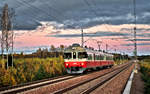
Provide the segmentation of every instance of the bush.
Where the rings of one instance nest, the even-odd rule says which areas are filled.
[[[145,83],[145,94],[150,94],[150,65],[149,60],[143,60],[145,61],[140,63],[141,67],[140,71],[141,71],[142,74],[142,78]],[[147,63],[147,61],[148,61],[148,62]]]
[[[58,58],[45,58],[47,59],[41,58],[27,58],[23,59],[19,58],[20,59],[14,59],[14,67],[12,68],[7,69],[7,71],[4,67],[2,68],[1,66],[0,71],[0,87],[4,86],[15,85],[28,82],[32,81],[39,80],[60,75],[63,75],[64,73],[63,57],[61,56]],[[2,67],[4,64],[4,63],[1,59],[0,64]]]
[[[40,67],[34,77],[34,80],[40,80],[46,77],[46,73],[43,66],[44,65],[40,65]]]
[[[129,61],[127,60],[115,60],[114,64],[117,65],[124,64],[122,63],[127,63]]]

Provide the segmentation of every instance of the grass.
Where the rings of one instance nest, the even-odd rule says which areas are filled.
[[[140,70],[142,74],[142,78],[145,83],[145,94],[150,94],[150,60],[146,59],[147,60],[142,60],[144,61],[140,62],[141,68]]]
[[[124,64],[122,63],[127,63],[129,61],[127,60],[115,60],[114,64],[117,65]]]

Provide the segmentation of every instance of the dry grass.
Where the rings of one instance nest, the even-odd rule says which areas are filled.
[[[14,66],[13,68],[11,67],[6,70],[5,67],[5,65],[4,60],[0,60],[0,87],[5,86],[15,85],[28,82],[32,81],[39,80],[60,75],[63,75],[65,73],[64,68],[63,62],[63,57],[61,56],[57,58],[34,58],[18,59],[14,59]]]

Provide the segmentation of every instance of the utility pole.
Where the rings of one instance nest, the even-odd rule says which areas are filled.
[[[1,39],[1,50],[3,60],[4,58],[4,52],[6,52],[7,56],[7,69],[9,65],[8,63],[9,63],[8,57],[9,59],[9,54],[13,52],[10,50],[13,50],[13,37],[12,24],[12,20],[11,19],[13,15],[13,12],[11,15],[9,8],[8,9],[8,4],[5,4],[5,6],[3,8],[1,19],[1,26],[2,30]],[[11,66],[13,66],[13,62],[10,63],[12,63]]]
[[[84,47],[84,40],[83,29],[81,29],[81,46]]]
[[[106,44],[106,53],[108,50],[108,44]]]
[[[134,52],[135,60],[137,60],[137,49],[136,36],[136,0],[133,0],[134,8],[134,20],[135,18],[134,22],[135,26],[134,27]]]
[[[102,42],[101,41],[97,41],[97,42],[99,49],[100,52],[100,47]]]

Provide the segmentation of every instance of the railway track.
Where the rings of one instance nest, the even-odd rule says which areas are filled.
[[[128,69],[127,67],[122,69],[121,69],[113,74],[111,75],[109,75],[111,76],[105,79],[100,82],[96,83],[97,84],[93,86],[86,90],[80,93],[83,94],[90,94],[91,93],[98,88],[100,88],[104,86],[110,82],[110,81],[115,79],[116,78],[122,73]]]
[[[82,82],[80,83],[78,83],[69,87],[59,90],[54,92],[54,94],[63,94],[61,93],[66,94],[88,94],[95,90],[97,88],[108,82],[109,80],[113,79],[119,75],[119,74],[128,69],[128,67],[129,67],[133,64],[129,64],[129,65],[124,66],[120,68],[114,69],[114,70],[102,75],[96,77]]]
[[[98,78],[100,78],[110,73],[111,73],[116,70],[116,71],[121,68],[122,68],[123,65],[120,66],[120,67],[118,66],[115,68],[107,69],[99,71],[94,72],[90,72],[85,75],[76,75],[70,76],[68,75],[54,78],[42,80],[41,81],[37,81],[29,83],[28,83],[21,85],[11,87],[1,88],[0,90],[0,94],[10,94],[23,93],[21,92],[26,93],[30,93],[30,92],[32,93],[36,91],[37,89],[37,92],[41,91],[41,93],[49,92],[50,93],[60,94],[64,93],[69,92],[74,89],[80,86],[86,85],[86,83],[90,82],[95,79]],[[86,78],[87,80],[87,77],[91,77],[95,73],[99,73],[100,71],[102,75],[96,76],[96,78],[90,78],[89,80],[81,81],[81,83],[75,84],[77,85],[70,86],[68,86],[73,84],[68,83],[70,82],[68,81],[76,83],[73,81],[79,82],[76,80],[79,80],[80,81],[80,78],[82,80]],[[46,90],[47,91],[42,91],[41,87],[47,87],[45,86],[50,86],[48,87],[53,89],[55,90],[48,91],[48,88],[44,90]],[[90,91],[86,89],[88,88],[85,89],[81,91],[80,92],[80,93],[83,92],[83,94],[87,94],[86,90],[88,91]],[[64,85],[63,87],[63,84],[70,84],[66,86]],[[124,65],[125,67],[130,66],[128,65]],[[61,89],[54,89],[58,87]],[[40,86],[40,90],[38,90],[39,88]],[[109,71],[112,70],[114,71]],[[63,88],[66,87],[68,88]],[[85,91],[86,93],[84,93]],[[76,92],[75,94],[77,94]],[[110,72],[107,72],[108,71]]]
[[[35,88],[47,85],[59,82],[70,79],[76,77],[74,76],[64,75],[66,76],[61,76],[48,79],[41,80],[27,83],[18,85],[16,86],[12,86],[8,87],[0,88],[0,94],[15,94],[20,92],[29,90]]]
[[[6,87],[0,88],[0,94],[14,94],[19,93],[30,90],[36,88],[44,86],[49,85],[60,82],[64,82],[63,81],[78,77],[84,75],[82,74],[78,75],[69,75],[71,76],[68,75],[56,77],[42,80],[35,81],[27,83],[21,84],[19,85]],[[93,72],[88,72],[90,73],[86,73],[89,74]]]

